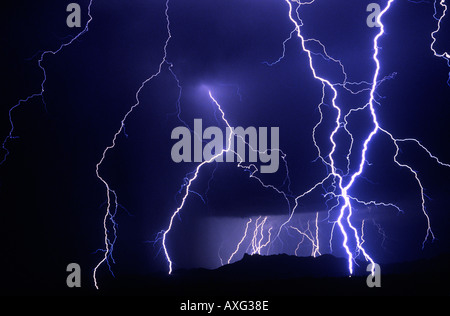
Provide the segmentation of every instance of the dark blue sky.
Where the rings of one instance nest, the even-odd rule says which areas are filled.
[[[7,143],[11,153],[6,163],[0,167],[0,220],[5,268],[25,286],[35,285],[49,278],[57,284],[65,282],[65,265],[71,262],[81,263],[86,281],[91,282],[91,272],[103,255],[95,249],[104,248],[103,219],[105,212],[105,187],[95,176],[95,166],[120,125],[121,118],[135,102],[135,94],[142,82],[157,70],[163,56],[163,45],[167,36],[164,1],[93,1],[90,31],[56,55],[47,55],[43,63],[48,77],[45,86],[46,110],[38,97],[24,104],[13,112],[16,139]],[[167,49],[167,57],[182,86],[180,118],[192,128],[194,118],[202,118],[204,126],[218,125],[214,106],[203,87],[208,86],[222,106],[232,126],[280,127],[280,146],[287,155],[293,196],[301,194],[326,176],[328,169],[318,161],[311,134],[320,117],[321,84],[312,76],[307,57],[296,37],[287,42],[285,58],[271,68],[262,62],[278,60],[282,53],[282,44],[294,28],[288,17],[288,5],[283,1],[171,1],[169,12],[172,37]],[[116,217],[118,228],[112,269],[116,274],[145,273],[167,269],[159,244],[150,244],[158,232],[167,227],[169,218],[181,201],[179,191],[186,173],[195,169],[196,163],[174,163],[170,158],[172,128],[182,125],[176,114],[179,91],[176,81],[165,63],[159,76],[147,84],[139,95],[140,104],[127,119],[124,133],[118,136],[115,150],[110,150],[100,172],[117,194],[121,206]],[[446,62],[432,55],[430,34],[437,26],[432,3],[417,4],[404,0],[396,0],[383,20],[387,31],[380,41],[380,78],[396,74],[379,86],[376,109],[380,125],[398,138],[415,137],[444,162],[450,162],[448,121],[450,92]],[[380,262],[410,260],[449,251],[449,217],[447,200],[450,195],[449,170],[439,166],[414,144],[402,146],[399,159],[417,171],[425,188],[427,209],[437,241],[421,249],[426,232],[426,220],[421,210],[420,191],[413,175],[393,163],[395,148],[389,138],[380,134],[373,141],[367,157],[369,164],[350,194],[361,199],[396,203],[405,213],[400,215],[394,208],[356,206],[354,218],[357,228],[365,218],[365,241],[368,251]],[[249,217],[268,216],[275,228],[289,213],[288,205],[281,195],[263,187],[233,163],[205,166],[192,189],[208,199],[206,205],[197,195],[191,195],[175,224],[168,242],[177,268],[202,266],[217,267],[236,245]],[[2,12],[2,105],[0,115],[0,131],[3,138],[9,132],[8,109],[20,99],[39,91],[42,74],[36,63],[42,50],[55,49],[79,31],[65,25],[67,1],[59,3],[22,1],[9,4]],[[316,38],[326,46],[328,54],[344,63],[350,81],[371,81],[375,67],[372,58],[373,38],[379,29],[366,26],[366,5],[371,2],[386,6],[384,1],[318,1],[301,9],[302,33],[306,38]],[[323,254],[329,252],[330,226],[327,222],[327,205],[323,199],[326,187],[299,201],[295,225],[303,226],[319,212],[324,231],[320,239]],[[324,121],[316,133],[322,151],[328,154],[331,145],[328,139],[335,115],[328,93],[323,107]],[[316,55],[313,59],[320,75],[336,82],[342,80],[339,66]],[[348,123],[356,139],[364,137],[371,128],[368,114],[361,113]],[[271,253],[292,253],[300,239],[292,231],[283,233],[283,242],[275,242]],[[355,96],[341,92],[337,101],[347,111],[367,103],[368,92]],[[435,48],[439,51],[449,51],[450,21],[443,21]],[[276,175],[263,175],[261,179],[289,193],[282,164]],[[334,231],[333,254],[343,256],[341,233]],[[82,26],[87,22],[87,1],[78,1],[82,9]],[[335,160],[345,164],[346,149],[337,149]],[[105,265],[99,271],[100,278],[109,278]],[[303,255],[309,255],[310,246],[305,243]],[[307,47],[318,52],[320,48],[312,43]],[[358,153],[361,143],[356,142],[354,152]],[[345,147],[345,136],[338,138]]]

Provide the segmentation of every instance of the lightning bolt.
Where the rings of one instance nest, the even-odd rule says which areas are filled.
[[[435,50],[434,46],[437,40],[435,36],[440,30],[442,21],[444,18],[446,14],[448,8],[446,2],[446,0],[440,0],[439,3],[442,9],[442,13],[439,18],[437,15],[438,15],[437,10],[437,6],[438,0],[434,0],[434,13],[433,17],[438,21],[437,25],[437,29],[431,33],[432,42],[430,47],[435,57],[443,58],[447,62],[447,66],[450,67],[450,54],[447,52],[439,53]],[[450,87],[450,71],[449,73],[449,77],[447,83]]]
[[[296,198],[292,214],[294,213],[298,205],[298,200],[326,182],[331,175],[333,179],[332,191],[326,194],[335,194],[335,189],[340,192],[334,196],[343,200],[331,208],[336,209],[341,203],[338,219],[332,225],[337,224],[343,237],[343,245],[348,257],[348,266],[350,274],[352,274],[354,256],[349,247],[349,241],[351,237],[356,245],[357,253],[362,253],[367,261],[374,263],[362,245],[357,229],[353,226],[351,219],[353,210],[352,201],[369,205],[392,207],[396,208],[399,212],[403,212],[400,208],[392,203],[387,203],[372,201],[364,202],[348,194],[357,179],[361,176],[367,162],[366,155],[371,142],[375,135],[380,131],[389,136],[396,147],[396,153],[393,159],[398,166],[408,169],[414,176],[420,188],[420,193],[422,201],[422,210],[427,222],[427,229],[425,238],[423,242],[423,247],[430,236],[434,239],[435,237],[431,227],[430,219],[425,207],[424,189],[416,171],[409,166],[398,161],[399,143],[404,142],[414,142],[424,150],[433,159],[442,166],[449,167],[449,165],[441,161],[416,139],[398,139],[381,127],[378,121],[374,105],[376,101],[376,87],[389,77],[379,79],[380,68],[379,53],[379,39],[383,36],[385,27],[381,19],[391,7],[393,0],[388,1],[386,5],[377,18],[380,26],[379,31],[373,41],[373,61],[375,65],[375,71],[370,86],[370,91],[368,103],[362,107],[351,110],[343,117],[341,108],[336,102],[338,94],[337,85],[354,94],[367,90],[366,88],[355,91],[350,88],[351,85],[360,86],[369,82],[347,83],[347,74],[342,63],[338,60],[330,57],[322,43],[315,39],[305,39],[301,32],[302,21],[299,15],[299,8],[303,5],[314,2],[303,3],[299,1],[286,1],[289,7],[289,18],[295,27],[288,38],[283,43],[283,55],[273,63],[266,63],[271,66],[279,62],[284,56],[286,42],[292,38],[294,31],[301,43],[302,49],[308,56],[309,66],[314,78],[322,83],[322,99],[319,105],[320,121],[313,127],[313,141],[318,153],[318,157],[331,171],[326,178]],[[350,157],[354,139],[347,127],[348,119],[353,112],[369,110],[372,118],[373,128],[364,141],[358,169],[350,175]],[[320,147],[316,141],[316,129],[322,124],[323,116],[321,108],[328,90],[330,90],[332,95],[331,105],[336,111],[336,125],[329,138],[332,148],[327,156],[323,156]],[[344,78],[342,83],[337,84],[319,75],[314,67],[312,55],[318,55],[306,47],[307,42],[317,42],[323,50],[319,55],[340,65]],[[333,155],[338,146],[334,138],[342,127],[351,138],[351,142],[347,157],[347,173],[343,174],[336,166]],[[439,31],[441,21],[445,14],[447,8],[444,3],[446,1],[441,1],[444,10],[438,21],[438,29],[432,33],[433,40],[432,49],[436,56],[447,58],[448,54],[437,54],[433,47],[435,40],[434,35]],[[297,2],[296,17],[295,19],[292,2]],[[313,241],[310,236],[291,226],[304,236]],[[292,216],[282,226],[291,221]]]
[[[92,22],[93,18],[91,14],[91,7],[94,0],[90,0],[87,9],[88,19],[86,23],[84,28],[67,42],[63,43],[55,50],[47,50],[42,52],[39,57],[38,62],[38,67],[42,70],[43,78],[40,84],[40,91],[30,95],[25,98],[21,99],[14,105],[10,108],[8,112],[10,125],[10,131],[1,144],[1,148],[4,153],[2,160],[0,162],[1,166],[7,159],[10,153],[7,147],[8,141],[19,138],[18,136],[14,136],[15,125],[13,119],[13,112],[22,105],[35,98],[40,98],[43,104],[46,111],[47,111],[47,106],[44,97],[45,88],[45,84],[47,80],[47,73],[45,68],[43,64],[44,58],[48,55],[55,55],[61,52],[65,47],[69,46],[83,35],[88,32],[89,28],[89,24]]]
[[[289,19],[294,24],[297,37],[299,38],[303,50],[308,56],[309,66],[314,78],[322,83],[322,104],[325,98],[326,88],[330,89],[332,93],[332,98],[331,102],[332,106],[337,112],[336,119],[336,126],[329,138],[332,148],[327,157],[328,161],[321,155],[319,146],[315,143],[322,161],[331,168],[331,175],[337,183],[340,192],[339,195],[344,201],[339,213],[337,223],[343,236],[343,246],[348,257],[348,268],[351,275],[353,272],[353,254],[348,245],[349,236],[343,222],[345,217],[346,225],[354,232],[353,235],[358,250],[362,252],[367,260],[374,264],[374,260],[370,257],[362,246],[357,231],[351,222],[352,207],[348,192],[352,187],[356,178],[360,176],[363,171],[364,165],[366,161],[366,154],[370,142],[379,129],[376,115],[373,104],[374,104],[375,91],[378,81],[380,67],[380,63],[378,59],[378,39],[384,34],[384,26],[381,22],[381,18],[390,7],[393,0],[389,1],[386,7],[380,13],[378,20],[381,25],[379,33],[374,37],[374,53],[373,57],[376,67],[372,82],[372,86],[370,90],[370,96],[368,104],[373,120],[374,127],[364,142],[361,154],[361,159],[358,170],[352,174],[347,184],[344,184],[344,177],[340,174],[333,158],[335,152],[338,145],[335,140],[335,136],[342,126],[341,122],[342,114],[342,110],[336,103],[338,92],[334,84],[327,79],[318,75],[313,63],[313,52],[306,47],[306,43],[311,40],[305,39],[301,32],[301,27],[304,23],[298,23],[293,15],[293,7],[291,1],[285,0],[289,7]],[[298,9],[305,4],[298,1],[296,13],[297,19],[301,22]],[[297,204],[298,198],[302,197],[304,194],[296,198],[296,205],[293,210],[294,213]],[[313,139],[315,128],[319,125],[316,125],[313,131]],[[324,46],[321,43],[321,45],[325,52]],[[306,3],[310,5],[313,1]]]
[[[229,265],[231,261],[234,256],[236,255],[240,248],[242,243],[243,243],[247,236],[249,226],[252,221],[251,217],[248,222],[247,221],[245,229],[243,235],[243,236],[238,243],[234,252],[232,253],[227,261],[227,262]]]
[[[268,217],[266,216],[262,219],[260,223],[258,223],[262,216],[261,216],[257,218],[254,231],[253,236],[251,243],[251,249],[252,247],[251,255],[256,254],[261,254],[261,250],[269,244],[271,240],[271,231],[273,227],[271,227],[267,230],[268,238],[267,236],[267,240],[263,245],[262,242],[264,239],[264,227]],[[260,237],[258,238],[258,232]]]
[[[302,238],[298,244],[296,250],[295,248],[295,253],[297,256],[297,252],[300,246],[303,242],[305,238],[309,240],[311,242],[312,248],[311,252],[311,256],[315,257],[321,255],[320,250],[319,239],[319,235],[318,216],[319,212],[316,212],[315,221],[315,232],[314,236],[310,229],[310,222],[308,219],[307,224],[307,229],[303,231],[298,228],[294,226],[290,226],[288,227],[294,230],[302,236]]]
[[[229,132],[227,133],[228,137],[227,146],[209,159],[204,161],[197,166],[193,175],[189,180],[185,188],[185,193],[183,197],[180,205],[175,211],[170,218],[169,224],[167,228],[162,235],[162,246],[167,260],[169,265],[169,274],[172,274],[172,269],[173,263],[170,257],[166,243],[167,235],[171,230],[173,226],[174,219],[177,215],[182,209],[189,195],[191,185],[196,179],[202,167],[213,162],[214,161],[225,153],[229,152],[231,149],[231,140],[234,135],[233,129],[225,118],[225,114],[222,109],[220,105],[217,101],[212,95],[211,91],[209,91],[209,96],[221,114],[221,118],[226,125]]]
[[[271,243],[272,239],[271,240],[273,226],[270,226],[265,232],[264,229],[265,225],[268,219],[268,216],[260,216],[256,219],[252,234],[248,234],[249,226],[252,222],[252,217],[247,221],[243,235],[240,240],[237,244],[235,249],[228,258],[227,263],[230,264],[234,256],[237,254],[248,235],[251,235],[252,237],[247,247],[246,252],[251,255],[257,254],[261,254],[262,249],[266,247]],[[263,243],[264,239],[266,241]]]
[[[106,158],[107,153],[115,147],[116,145],[117,138],[122,132],[125,133],[125,124],[128,117],[129,117],[136,107],[140,106],[140,94],[144,87],[162,72],[163,65],[168,64],[171,68],[171,63],[167,62],[167,50],[171,37],[170,23],[168,11],[169,11],[169,0],[167,0],[165,4],[165,12],[167,36],[163,49],[163,56],[156,72],[152,74],[142,82],[135,94],[135,102],[124,115],[120,123],[118,130],[114,134],[111,145],[105,148],[103,152],[100,160],[96,165],[96,176],[101,181],[105,188],[107,201],[106,210],[103,221],[104,235],[104,244],[105,248],[103,249],[104,255],[95,267],[93,271],[93,277],[95,288],[99,289],[97,278],[97,271],[102,264],[106,262],[111,272],[110,259],[113,263],[113,252],[114,244],[117,238],[117,234],[115,216],[119,205],[117,194],[110,186],[106,180],[101,176],[100,171],[101,166]],[[112,239],[110,236],[111,234],[108,226],[112,226]],[[172,70],[169,68],[172,73],[173,74]]]

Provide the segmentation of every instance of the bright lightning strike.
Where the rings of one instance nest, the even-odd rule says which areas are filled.
[[[353,273],[354,254],[362,253],[367,261],[375,263],[362,245],[364,241],[358,233],[351,220],[353,211],[352,200],[365,205],[375,205],[396,208],[399,212],[403,212],[400,208],[392,203],[386,203],[374,201],[364,202],[349,194],[355,182],[363,173],[367,160],[366,156],[372,140],[379,131],[389,135],[396,148],[396,152],[393,158],[397,165],[408,170],[413,174],[420,189],[420,194],[422,202],[422,211],[426,219],[427,227],[425,238],[423,242],[423,247],[429,237],[435,238],[428,213],[426,212],[424,189],[416,171],[406,164],[400,163],[397,158],[400,149],[399,143],[408,141],[414,142],[427,152],[429,156],[442,166],[449,167],[449,165],[442,162],[427,149],[417,139],[397,139],[385,129],[381,127],[378,121],[374,105],[378,103],[375,98],[377,86],[387,78],[379,79],[381,64],[379,58],[379,40],[383,36],[385,27],[382,21],[383,16],[389,11],[394,0],[389,1],[377,17],[377,21],[380,26],[379,31],[373,41],[373,54],[372,58],[375,65],[375,70],[371,82],[352,83],[359,87],[363,84],[370,84],[370,89],[360,89],[355,92],[350,87],[344,67],[340,61],[329,56],[323,44],[316,39],[305,39],[300,30],[303,25],[300,15],[299,10],[302,5],[311,5],[314,1],[303,3],[299,1],[292,1],[297,3],[297,7],[295,16],[292,2],[285,0],[289,7],[289,18],[295,27],[288,38],[283,43],[283,55],[276,62],[266,64],[272,66],[284,58],[286,42],[292,39],[294,31],[300,40],[302,49],[308,55],[309,66],[314,78],[322,83],[322,99],[319,107],[320,119],[313,129],[313,140],[318,153],[318,157],[331,171],[325,179],[318,183],[311,189],[300,195],[295,200],[295,204],[290,217],[282,226],[289,222],[298,205],[298,200],[308,194],[317,187],[322,186],[329,177],[333,178],[332,191],[325,194],[331,194],[338,198],[338,202],[330,211],[337,208],[341,204],[338,218],[333,224],[331,235],[332,239],[334,227],[337,223],[343,237],[342,246],[347,254],[349,273]],[[373,127],[364,141],[357,170],[350,175],[350,157],[354,140],[352,135],[347,128],[348,120],[352,113],[369,110],[372,118]],[[330,135],[329,140],[332,145],[331,151],[324,157],[320,147],[316,141],[315,133],[317,128],[322,124],[323,114],[321,107],[329,90],[332,96],[332,106],[336,111],[335,128]],[[323,52],[319,53],[324,59],[332,61],[340,65],[344,78],[342,83],[333,83],[318,73],[314,66],[313,57],[316,53],[306,47],[307,42],[317,42],[321,47]],[[338,91],[337,87],[341,87],[354,94],[369,90],[370,94],[368,102],[362,107],[350,110],[347,114],[343,115],[341,107],[337,103]],[[334,158],[334,154],[339,146],[335,138],[338,132],[342,127],[352,140],[347,157],[347,174],[342,173],[337,167]],[[431,46],[435,56],[445,58],[448,62],[448,53],[439,54],[433,49],[433,45],[436,40],[434,36],[440,29],[440,24],[446,12],[447,7],[444,0],[439,3],[444,9],[442,14],[438,20],[438,29],[432,33],[433,42]],[[306,237],[314,244],[313,239],[295,227],[290,226]],[[351,250],[349,244],[351,238],[356,246],[355,252]],[[339,198],[344,201],[339,203]]]
[[[156,72],[143,81],[135,94],[136,103],[127,111],[120,123],[120,127],[116,132],[113,137],[111,145],[106,147],[99,162],[96,165],[96,174],[98,179],[102,182],[105,187],[107,200],[106,211],[103,221],[104,235],[104,243],[105,249],[103,249],[104,255],[95,267],[93,271],[93,276],[94,284],[97,289],[99,288],[96,276],[100,266],[105,262],[110,266],[109,259],[113,260],[112,253],[117,234],[116,228],[117,224],[114,218],[118,207],[117,196],[116,192],[112,189],[108,183],[100,174],[100,168],[106,157],[107,153],[115,147],[117,138],[124,130],[126,121],[136,107],[140,106],[140,94],[145,85],[161,73],[163,65],[167,63],[167,48],[171,39],[170,22],[168,13],[169,9],[169,0],[166,1],[165,12],[167,36],[163,49],[163,56]],[[113,238],[110,237],[110,230],[108,226],[113,226]]]
[[[229,131],[228,136],[227,147],[223,149],[217,153],[208,160],[206,160],[199,164],[196,169],[193,176],[189,180],[185,188],[185,193],[183,197],[180,205],[172,215],[170,219],[169,224],[167,228],[164,232],[162,236],[162,243],[165,255],[167,260],[169,264],[169,274],[172,274],[172,269],[173,263],[170,257],[166,242],[167,235],[172,228],[174,219],[183,207],[189,194],[190,190],[189,190],[192,184],[198,176],[200,171],[203,166],[211,163],[224,154],[231,150],[231,138],[235,135],[232,128],[226,119],[225,114],[222,109],[220,105],[217,101],[212,95],[211,91],[209,91],[209,96],[220,112],[222,120],[226,125]]]
[[[360,176],[363,171],[364,165],[366,161],[366,154],[369,144],[373,137],[378,131],[379,127],[373,104],[374,102],[375,91],[378,81],[380,65],[378,58],[378,39],[384,34],[384,27],[381,21],[382,16],[386,13],[393,1],[389,1],[387,5],[378,17],[378,21],[381,26],[379,32],[374,39],[374,52],[373,59],[376,65],[376,69],[373,77],[372,86],[370,93],[370,98],[368,103],[373,120],[374,128],[365,140],[361,156],[361,161],[359,165],[359,169],[351,175],[350,180],[345,186],[343,177],[337,170],[333,156],[338,145],[335,140],[335,136],[342,127],[341,121],[342,115],[342,111],[336,102],[338,96],[338,92],[335,86],[332,82],[318,74],[313,64],[312,51],[306,48],[306,41],[301,32],[301,24],[298,23],[293,15],[293,7],[291,1],[286,1],[289,7],[289,18],[294,25],[297,36],[300,40],[303,51],[307,53],[309,61],[309,66],[314,78],[322,83],[323,87],[322,103],[325,96],[325,88],[332,90],[332,107],[337,110],[336,121],[336,126],[329,138],[332,144],[332,148],[327,157],[330,163],[326,162],[331,168],[331,173],[334,179],[337,179],[337,183],[340,191],[339,195],[344,201],[339,213],[337,223],[343,236],[343,246],[348,256],[348,263],[349,273],[353,274],[353,253],[348,246],[349,234],[343,222],[345,217],[346,224],[354,233],[357,249],[363,253],[366,259],[372,263],[374,262],[361,245],[357,231],[351,223],[352,208],[348,192],[351,188],[356,178]],[[298,1],[297,14],[297,19],[300,20],[298,9],[304,4]],[[327,161],[322,157],[322,161]]]
[[[246,239],[249,226],[252,221],[251,217],[246,224],[246,225],[243,236],[239,242],[238,243],[235,250],[234,251],[230,256],[228,260],[227,261],[228,264],[230,264],[232,259],[236,254],[239,250],[241,246],[241,245],[245,239]]]

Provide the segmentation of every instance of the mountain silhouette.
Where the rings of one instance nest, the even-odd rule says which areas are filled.
[[[322,255],[315,258],[311,257],[299,257],[283,254],[269,256],[253,255],[245,255],[241,260],[211,270],[202,268],[175,270],[171,276],[166,273],[155,274],[144,276],[118,276],[103,286],[102,294],[129,294],[164,295],[188,297],[202,296],[259,297],[318,295],[450,295],[450,290],[448,286],[450,280],[450,255],[442,255],[436,258],[393,264],[380,264],[381,287],[369,287],[366,282],[370,274],[366,269],[368,262],[362,261],[354,261],[354,273],[349,277],[348,260],[330,255]]]

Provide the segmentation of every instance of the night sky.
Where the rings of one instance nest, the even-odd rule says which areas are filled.
[[[288,16],[288,5],[281,0],[170,1],[169,8],[171,38],[167,48],[167,59],[182,88],[179,108],[180,90],[167,62],[163,64],[159,75],[146,84],[139,95],[140,103],[128,117],[125,126],[100,168],[100,174],[118,195],[117,234],[113,255],[109,262],[114,275],[143,275],[168,269],[158,233],[167,228],[170,217],[184,196],[183,180],[199,163],[174,163],[171,158],[171,130],[186,123],[192,129],[195,118],[201,118],[204,126],[226,128],[208,94],[208,88],[222,107],[231,126],[279,127],[281,149],[286,153],[290,183],[286,181],[286,170],[282,159],[276,174],[258,174],[263,181],[287,193],[288,200],[273,190],[265,188],[235,163],[212,163],[202,168],[183,209],[176,218],[167,242],[175,269],[200,267],[217,268],[235,249],[249,218],[268,216],[266,229],[272,224],[274,232],[288,217],[295,198],[325,178],[329,170],[320,161],[312,139],[312,130],[319,121],[322,84],[313,78],[307,57],[295,35],[286,45],[285,57],[276,65],[268,66],[283,54],[283,42],[294,28]],[[23,103],[12,112],[15,138],[5,143],[10,153],[0,168],[0,196],[1,272],[7,275],[1,289],[65,288],[66,266],[72,262],[80,263],[84,287],[93,287],[92,271],[104,255],[103,219],[106,211],[106,188],[96,176],[95,169],[105,148],[110,145],[123,117],[136,102],[135,95],[142,82],[158,71],[167,35],[164,1],[92,1],[92,19],[88,32],[54,55],[46,54],[43,61],[47,76],[44,95]],[[448,206],[450,169],[440,166],[413,142],[402,143],[398,160],[416,170],[425,189],[427,210],[436,239],[422,244],[427,231],[427,221],[421,209],[420,189],[414,175],[394,163],[395,146],[386,134],[378,133],[370,144],[363,173],[349,193],[357,198],[396,204],[404,213],[390,207],[354,205],[353,223],[359,231],[364,220],[364,246],[376,262],[398,262],[433,256],[450,251],[450,218]],[[415,138],[443,162],[450,162],[449,129],[450,103],[449,69],[444,59],[432,56],[430,35],[437,27],[432,0],[418,3],[396,0],[383,18],[386,33],[380,40],[380,78],[390,77],[378,86],[375,106],[379,124],[397,138]],[[37,62],[44,50],[55,50],[80,32],[86,23],[88,0],[80,3],[82,28],[69,28],[66,23],[68,1],[17,1],[3,5],[1,16],[2,103],[0,115],[0,134],[2,141],[11,128],[8,118],[8,110],[21,99],[38,92],[44,75]],[[326,47],[327,53],[345,66],[349,82],[372,81],[375,66],[373,60],[373,38],[380,29],[366,26],[367,4],[377,2],[383,9],[387,1],[317,1],[300,9],[303,36],[320,40]],[[329,238],[336,211],[327,218],[329,209],[336,203],[323,197],[331,185],[330,181],[300,200],[291,224],[303,229],[313,222],[318,211],[321,254],[330,253]],[[350,169],[353,173],[358,163],[363,140],[372,128],[369,111],[360,111],[348,123],[355,138]],[[328,91],[321,107],[324,118],[315,134],[323,155],[331,151],[329,136],[334,127],[335,111]],[[264,254],[293,253],[301,238],[293,229],[286,229]],[[337,84],[344,79],[338,65],[317,54],[312,56],[319,75]],[[341,89],[337,101],[345,113],[367,103],[368,91],[353,95]],[[444,19],[434,48],[439,52],[450,51],[450,20]],[[335,155],[338,166],[345,166],[349,142],[343,132],[335,136],[339,144]],[[336,225],[332,245],[333,255],[343,258],[342,236]],[[98,269],[99,282],[113,278],[105,261]],[[304,241],[297,255],[311,255],[311,243]],[[308,48],[319,53],[321,46],[311,42]],[[243,257],[243,249],[235,259]]]

